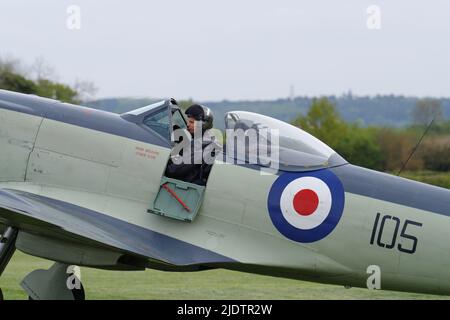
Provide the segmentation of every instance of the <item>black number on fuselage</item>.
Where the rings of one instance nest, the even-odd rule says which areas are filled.
[[[374,223],[371,236],[370,243],[372,246],[376,240],[376,244],[380,247],[389,249],[393,249],[396,245],[399,228],[401,224],[401,220],[397,217],[388,215],[384,215],[381,219],[380,226],[379,224],[381,214],[377,213]],[[412,248],[408,249],[403,247],[401,243],[398,243],[397,248],[399,251],[411,254],[415,253],[417,248],[418,241],[417,237],[407,233],[406,232],[408,225],[412,225],[422,227],[422,223],[417,222],[409,220],[406,220],[403,225],[401,233],[399,238],[411,240],[413,243]],[[388,220],[391,220],[395,222],[395,228],[390,243],[384,243],[382,240],[385,225]],[[378,231],[378,237],[376,237],[377,233]]]
[[[374,224],[372,231],[372,233],[371,237],[370,244],[373,245],[376,233],[378,226],[379,219],[380,215],[380,213],[377,213]]]
[[[411,249],[407,249],[403,248],[401,244],[398,245],[398,249],[403,252],[412,254],[416,251],[418,239],[414,236],[406,233],[406,229],[408,225],[409,224],[414,225],[420,227],[422,227],[422,223],[414,222],[416,221],[406,220],[401,232],[401,237],[407,239],[409,239],[413,241],[413,245]]]

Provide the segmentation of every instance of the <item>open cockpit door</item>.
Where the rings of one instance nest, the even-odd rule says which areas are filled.
[[[159,191],[153,203],[147,211],[151,213],[176,219],[188,222],[192,222],[195,218],[202,204],[205,187],[199,185],[165,177],[163,175],[161,182]]]
[[[188,222],[193,221],[197,214],[202,204],[205,186],[192,183],[167,177],[164,169],[159,185],[159,189],[153,201],[150,205],[147,211],[150,213],[167,217]],[[182,113],[175,100],[171,99],[155,103],[151,105],[122,114],[121,117],[129,121],[133,122],[151,132],[167,142],[168,146],[172,147],[176,144],[174,131],[178,129],[187,129],[187,123]]]

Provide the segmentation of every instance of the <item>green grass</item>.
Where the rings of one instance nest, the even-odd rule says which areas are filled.
[[[425,295],[387,291],[374,291],[356,288],[346,289],[340,286],[318,284],[294,280],[276,278],[223,270],[216,270],[188,273],[173,273],[150,270],[137,272],[106,271],[87,268],[82,268],[81,273],[87,299],[178,299],[182,300],[193,299],[331,299],[450,299],[446,296]],[[34,269],[51,267],[52,262],[16,252],[9,265],[0,279],[0,286],[3,290],[5,299],[28,299],[19,284],[23,277]]]

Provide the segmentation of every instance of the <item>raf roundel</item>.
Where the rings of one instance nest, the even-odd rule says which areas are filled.
[[[330,170],[321,170],[304,173],[284,173],[273,184],[269,194],[268,203],[269,214],[272,222],[279,232],[289,239],[299,242],[308,243],[322,239],[332,232],[338,223],[343,213],[345,199],[343,186],[339,179]]]

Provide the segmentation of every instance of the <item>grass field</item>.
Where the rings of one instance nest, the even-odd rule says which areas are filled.
[[[211,299],[349,299],[450,299],[446,296],[425,295],[387,291],[374,291],[356,288],[346,289],[339,286],[318,284],[300,281],[261,276],[225,270],[216,270],[191,273],[172,273],[150,270],[135,272],[106,271],[87,268],[82,268],[81,273],[87,299],[178,299],[182,300]],[[3,290],[5,299],[28,299],[19,284],[23,277],[32,270],[39,268],[47,268],[51,266],[52,262],[26,255],[17,251],[0,280],[0,286]]]

